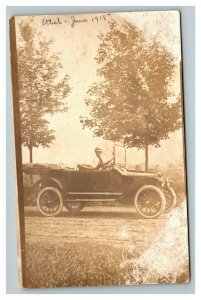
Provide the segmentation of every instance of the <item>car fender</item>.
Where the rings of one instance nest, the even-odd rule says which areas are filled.
[[[133,177],[125,178],[124,181],[124,194],[130,194],[134,195],[137,191],[140,188],[145,185],[152,185],[156,186],[160,188],[160,182],[157,178],[151,177],[147,177],[141,176],[143,177]]]
[[[58,188],[62,194],[65,192],[65,188],[66,188],[65,184],[61,178],[60,177],[56,177],[53,176],[49,177],[43,177],[38,180],[34,185],[35,186],[40,186],[41,188],[44,187],[49,186]]]

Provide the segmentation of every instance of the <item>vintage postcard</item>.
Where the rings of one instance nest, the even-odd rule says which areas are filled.
[[[144,12],[18,16],[10,18],[10,35],[16,165],[16,180],[18,195],[17,203],[18,219],[18,255],[20,263],[19,274],[21,286],[26,288],[49,287],[66,287],[186,283],[190,281],[189,260],[185,153],[184,108],[182,88],[182,68],[180,15],[178,11]]]

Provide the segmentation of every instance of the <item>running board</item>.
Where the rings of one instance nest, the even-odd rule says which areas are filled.
[[[75,200],[71,199],[64,200],[64,202],[73,202],[71,203],[76,202],[112,202],[116,201],[116,199],[112,199],[113,198],[109,199],[73,199]]]
[[[67,192],[68,195],[107,195],[105,196],[109,195],[116,196],[120,196],[123,194],[121,193],[105,192]]]

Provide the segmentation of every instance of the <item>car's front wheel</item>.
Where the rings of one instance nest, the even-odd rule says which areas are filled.
[[[85,202],[70,201],[72,202],[65,201],[64,204],[65,208],[72,214],[75,215],[79,213],[85,206]]]
[[[171,187],[165,187],[163,190],[164,196],[165,194],[166,202],[165,213],[168,213],[169,212],[176,206],[177,202],[177,197],[175,192],[173,188]]]
[[[136,209],[139,214],[145,218],[155,218],[159,216],[164,212],[166,204],[165,196],[161,190],[155,186],[151,185],[147,185],[142,187],[136,192],[134,199],[134,204]]]
[[[46,187],[42,189],[41,190],[38,194],[37,199],[36,201],[38,210],[45,216],[50,217],[59,215],[62,210],[63,206],[63,202],[61,193],[59,190],[59,189],[52,187]]]

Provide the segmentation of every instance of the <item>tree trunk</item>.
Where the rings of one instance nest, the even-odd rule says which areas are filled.
[[[145,171],[148,171],[148,144],[146,144],[145,147]]]
[[[30,147],[29,149],[30,163],[34,162],[33,161],[33,147]],[[33,175],[30,175],[30,183],[32,187],[33,181]]]
[[[31,146],[29,149],[30,163],[34,162],[33,161],[33,148]]]

